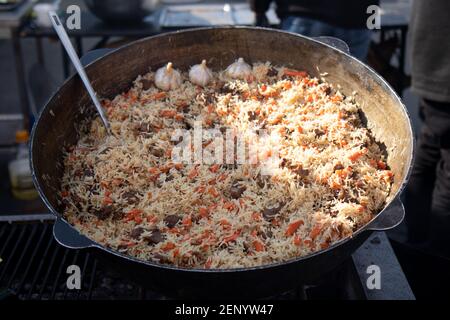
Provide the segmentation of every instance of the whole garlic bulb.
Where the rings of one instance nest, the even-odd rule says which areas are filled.
[[[189,78],[191,82],[197,85],[205,87],[212,79],[213,75],[211,71],[206,65],[206,60],[202,60],[202,62],[203,63],[192,66],[189,72]]]
[[[233,63],[227,67],[226,72],[227,75],[232,78],[237,79],[244,79],[251,75],[252,71],[252,69],[249,64],[246,63],[243,58],[240,57],[240,58]]]
[[[182,80],[180,72],[173,68],[172,63],[170,62],[165,66],[160,68],[156,71],[155,78],[155,85],[160,89],[165,91],[172,90],[178,88],[182,84]]]

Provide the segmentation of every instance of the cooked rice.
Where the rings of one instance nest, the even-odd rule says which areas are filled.
[[[65,167],[60,196],[65,218],[83,234],[103,245],[140,259],[192,268],[224,268],[247,267],[282,261],[321,250],[346,237],[366,223],[382,208],[389,193],[393,177],[386,165],[382,150],[361,122],[358,107],[352,96],[346,97],[324,80],[271,65],[267,62],[254,64],[253,76],[245,81],[227,79],[223,73],[214,73],[214,82],[206,88],[194,86],[183,72],[184,82],[180,88],[162,93],[153,84],[153,71],[138,77],[130,90],[103,102],[115,136],[107,136],[98,117],[81,126],[81,136],[77,144],[67,150],[64,163]],[[277,152],[280,161],[268,177],[262,174],[262,164],[200,164],[174,163],[171,156],[175,143],[171,138],[176,129],[193,128],[195,120],[201,121],[204,128],[232,128],[237,135],[258,146],[259,160]],[[250,134],[254,128],[267,130],[270,138],[260,141]],[[203,137],[203,146],[211,142],[211,137]]]

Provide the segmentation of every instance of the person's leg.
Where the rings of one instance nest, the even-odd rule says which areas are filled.
[[[412,243],[420,243],[429,240],[429,233],[431,217],[431,208],[432,198],[436,177],[436,167],[440,159],[440,152],[439,145],[433,141],[428,133],[427,123],[425,119],[425,123],[418,138],[417,145],[413,167],[407,187],[406,186],[405,203],[406,216],[405,218],[408,229],[408,241]],[[421,102],[421,109],[424,107]]]
[[[449,226],[444,226],[445,217],[447,217],[450,210],[450,184],[448,179],[449,167],[448,151],[450,140],[450,104],[444,104],[422,99],[420,103],[420,109],[424,123],[417,144],[416,157],[410,179],[406,191],[405,203],[406,213],[406,220],[408,227],[408,234],[410,242],[418,242],[427,240],[431,237],[436,237],[446,234],[441,230],[446,230],[450,231]],[[430,221],[433,221],[432,226],[432,235],[429,234]],[[435,219],[435,216],[442,216],[443,219],[439,218]]]
[[[432,131],[440,147],[441,158],[437,166],[435,187],[432,199],[431,213],[431,233],[430,237],[432,242],[432,246],[443,254],[450,257],[450,103],[442,103],[427,101],[428,108],[424,110],[425,116],[429,119],[433,126]]]

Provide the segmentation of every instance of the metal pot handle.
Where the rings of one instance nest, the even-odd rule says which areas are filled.
[[[72,249],[82,249],[96,246],[95,242],[91,240],[77,231],[66,222],[58,217],[55,221],[53,228],[53,233],[54,237],[58,243],[65,247]]]
[[[392,202],[385,210],[381,212],[379,216],[371,223],[365,227],[365,230],[376,231],[385,231],[393,228],[399,225],[403,220],[405,216],[405,210],[403,204],[398,197],[392,201]]]
[[[312,39],[323,43],[331,46],[348,54],[350,54],[350,50],[349,47],[346,42],[340,39],[335,37],[325,36],[320,36],[318,37],[313,37]]]

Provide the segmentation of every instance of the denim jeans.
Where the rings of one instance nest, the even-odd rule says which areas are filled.
[[[418,139],[415,162],[406,191],[405,203],[406,215],[406,220],[408,227],[408,237],[410,242],[420,242],[431,240],[431,246],[450,258],[450,103],[435,102],[423,98],[420,103],[420,110],[424,123]]]
[[[281,25],[282,29],[286,31],[298,33],[310,37],[329,36],[338,38],[346,42],[350,49],[351,54],[358,59],[364,61],[366,58],[371,38],[371,31],[368,29],[350,29],[342,28],[317,20],[303,17],[293,16],[288,16],[282,20]]]

